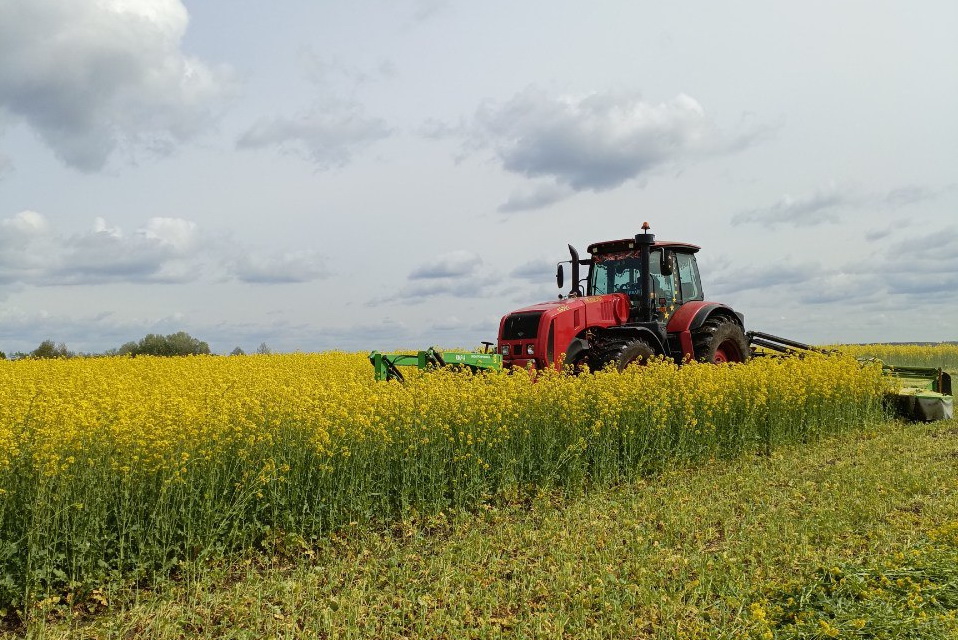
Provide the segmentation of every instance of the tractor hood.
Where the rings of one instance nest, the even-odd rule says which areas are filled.
[[[599,328],[621,325],[629,319],[630,303],[627,294],[615,293],[611,294],[583,297],[574,297],[540,303],[522,308],[503,316],[500,322],[497,351],[503,356],[503,364],[507,369],[514,366],[544,368],[562,360],[572,345],[589,328]]]
[[[626,294],[613,294],[579,297],[572,297],[559,300],[548,301],[529,306],[513,311],[509,315],[538,313],[543,315],[554,316],[567,311],[586,310],[588,314],[595,313],[600,316],[607,316],[611,319],[615,318],[624,323],[629,317],[629,299]]]

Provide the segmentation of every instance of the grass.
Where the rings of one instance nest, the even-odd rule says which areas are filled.
[[[958,635],[954,614],[958,601],[958,420],[923,425],[888,423],[810,444],[779,447],[771,455],[707,462],[616,487],[568,496],[555,491],[509,496],[475,510],[419,517],[414,513],[384,530],[350,525],[316,545],[295,536],[276,534],[260,550],[204,566],[183,564],[174,578],[148,589],[128,585],[110,585],[77,602],[53,598],[36,608],[30,628],[9,631],[41,638],[580,638],[888,637],[948,638]]]

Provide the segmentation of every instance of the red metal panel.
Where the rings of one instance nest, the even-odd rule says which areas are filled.
[[[573,340],[587,328],[599,327],[604,328],[621,324],[628,318],[629,308],[629,297],[624,294],[610,294],[600,296],[576,297],[537,304],[512,312],[516,313],[538,311],[543,312],[533,346],[535,363],[540,366],[544,363],[545,355],[551,351],[547,342],[549,335],[548,326],[553,325],[553,339],[552,352],[558,361]],[[505,317],[500,321],[499,350],[505,344],[509,345],[511,351],[509,356],[504,356],[503,363],[505,367],[524,366],[533,360],[524,350],[531,340],[502,340]],[[549,366],[555,366],[558,362],[551,362]]]
[[[674,312],[667,325],[667,333],[679,333],[683,331],[688,331],[696,315],[705,307],[712,306],[716,306],[716,303],[703,301],[691,301],[682,305]]]

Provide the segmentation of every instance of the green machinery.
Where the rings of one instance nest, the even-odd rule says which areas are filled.
[[[953,399],[950,375],[939,368],[897,367],[883,365],[883,375],[895,378],[899,381],[900,385],[896,392],[890,394],[889,399],[897,413],[901,416],[915,420],[926,421],[949,419],[953,417]]]
[[[885,395],[888,405],[902,418],[918,421],[928,421],[949,419],[953,417],[953,401],[951,379],[950,375],[939,368],[893,366],[881,363],[884,376],[896,379],[898,384]],[[747,336],[750,345],[767,349],[782,355],[796,355],[800,357],[804,352],[834,353],[834,351],[817,348],[803,343],[760,332],[749,332]],[[862,359],[863,364],[876,361],[872,359]],[[753,351],[753,355],[767,355],[760,352]]]
[[[374,368],[376,380],[395,380],[404,381],[404,376],[398,367],[407,366],[415,366],[422,370],[437,367],[459,367],[468,369],[474,372],[485,370],[502,370],[502,356],[496,353],[490,352],[441,351],[436,346],[425,350],[421,350],[414,354],[384,353],[373,351],[369,354],[370,361]]]

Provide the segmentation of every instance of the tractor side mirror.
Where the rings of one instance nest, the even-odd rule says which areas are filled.
[[[674,252],[663,250],[662,252],[660,264],[660,271],[662,275],[669,276],[673,274]]]
[[[556,276],[557,288],[562,289],[564,285],[564,271],[563,266],[560,262],[557,266]]]

